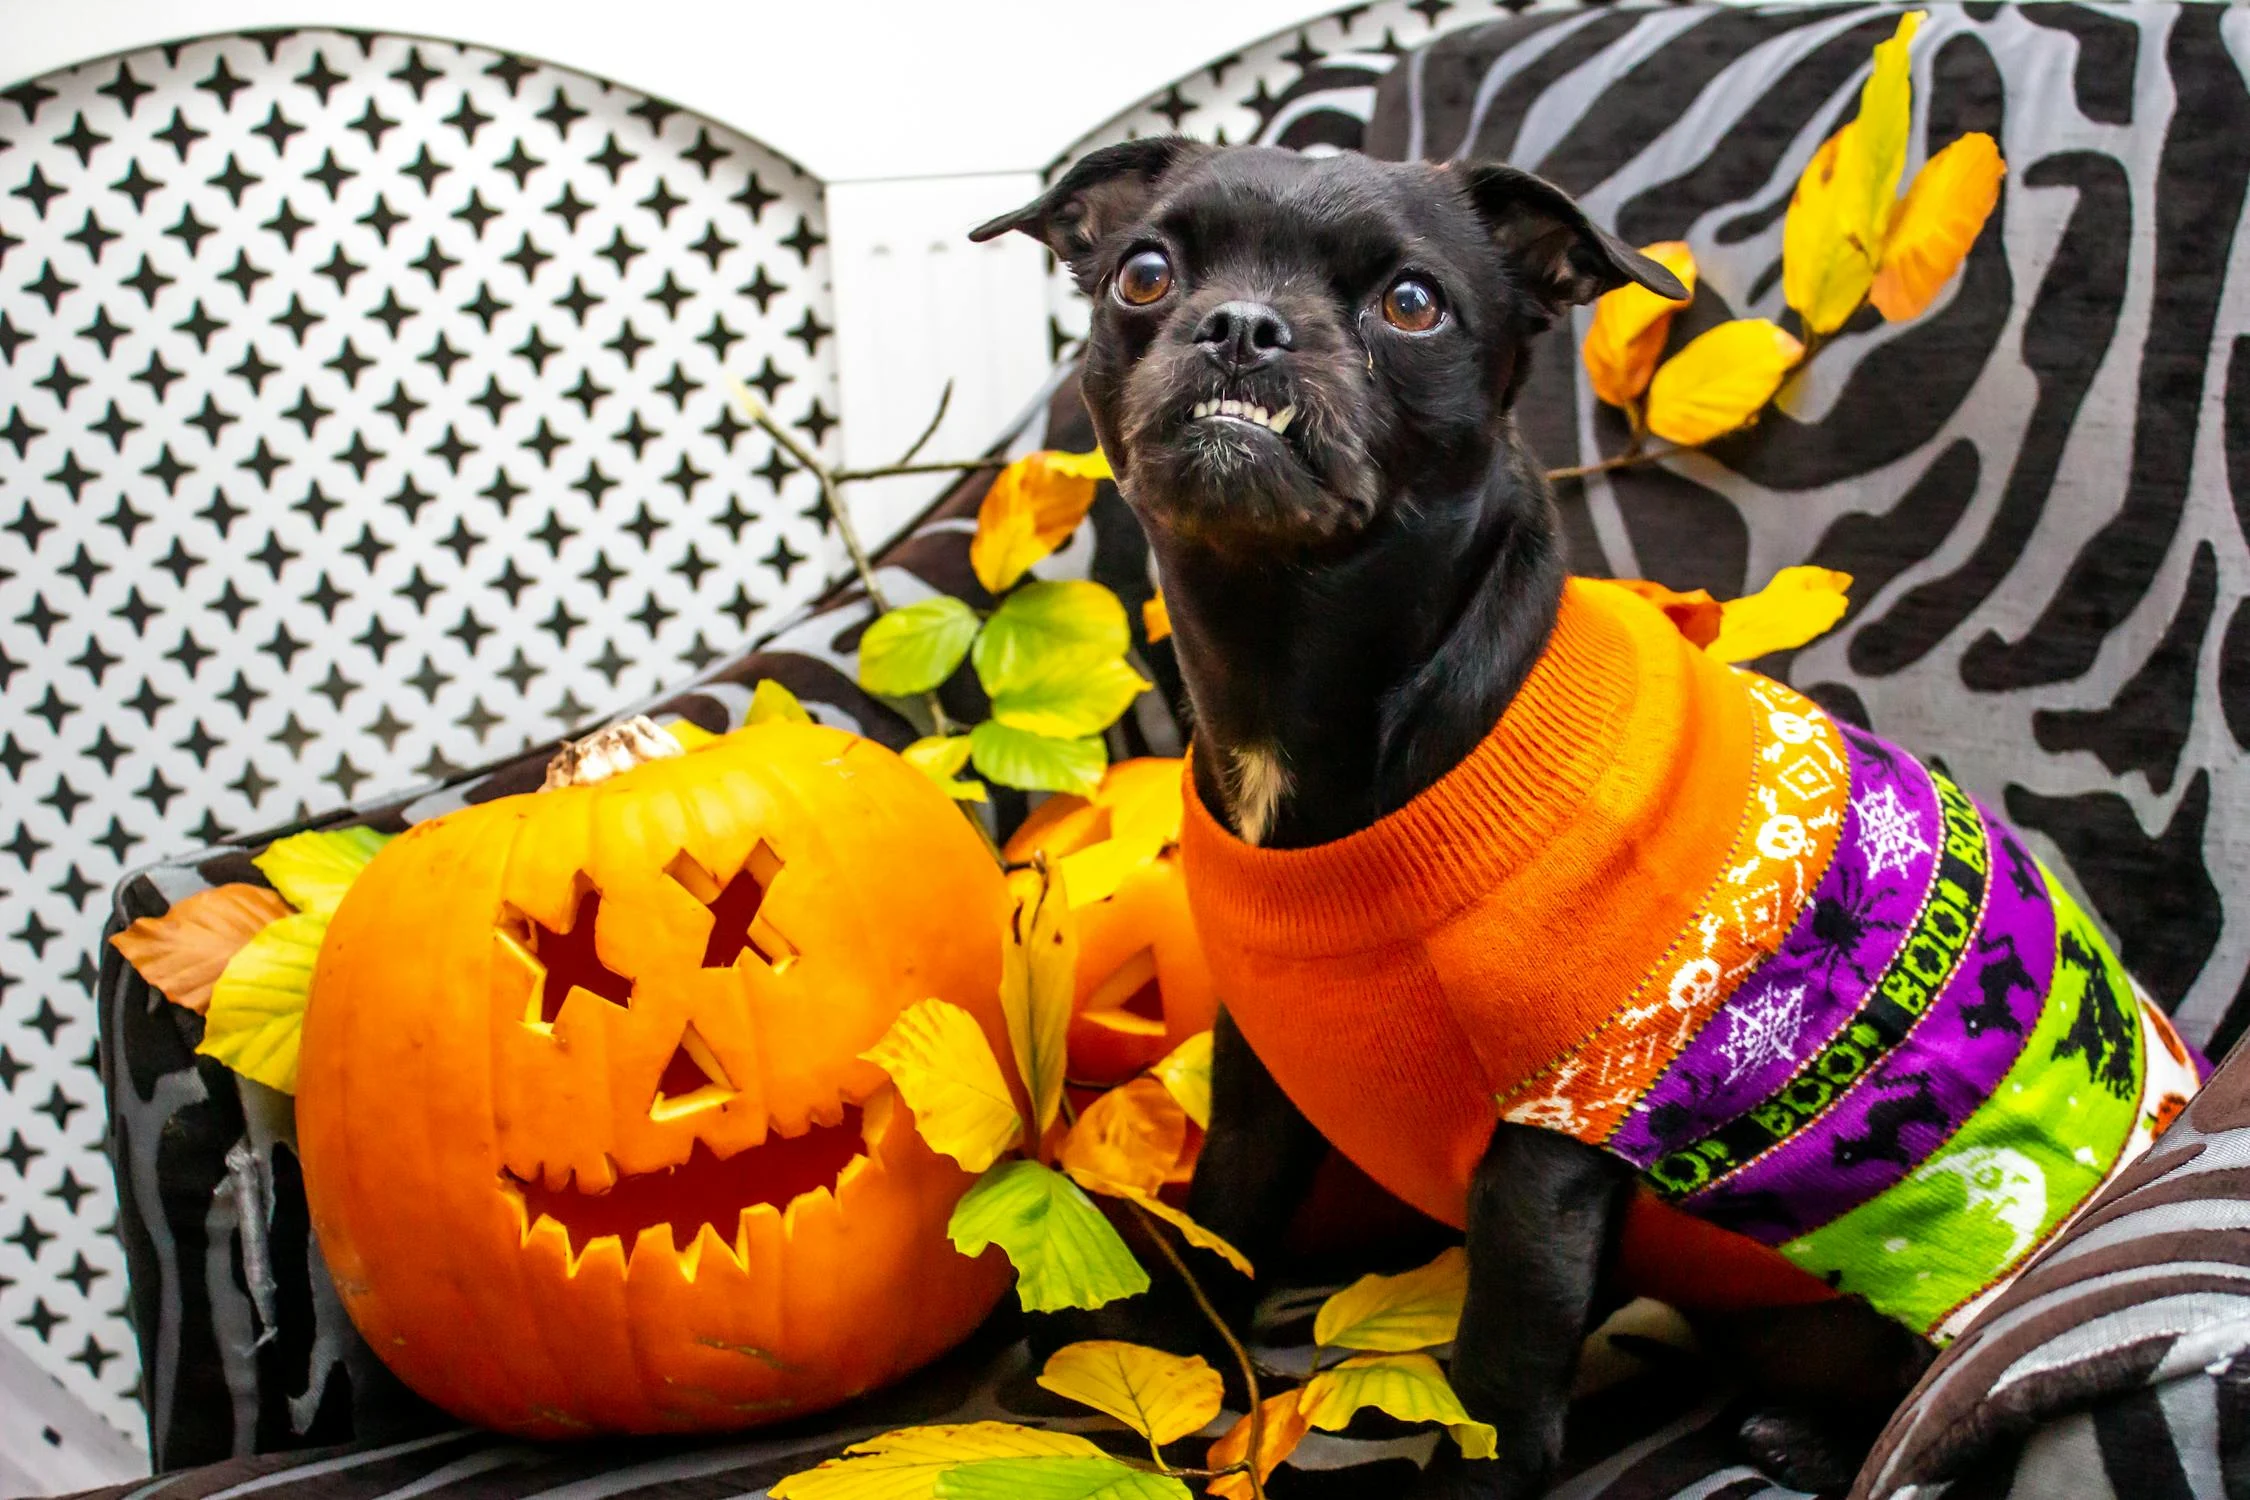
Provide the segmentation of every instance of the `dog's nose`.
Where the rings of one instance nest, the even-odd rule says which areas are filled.
[[[1255,301],[1237,300],[1224,303],[1208,312],[1195,329],[1194,338],[1213,362],[1232,373],[1243,373],[1272,362],[1293,346],[1293,333],[1288,323],[1271,306]]]

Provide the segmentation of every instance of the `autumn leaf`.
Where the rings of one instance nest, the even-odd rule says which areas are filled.
[[[1724,603],[1720,633],[1706,649],[1713,658],[1732,663],[1751,661],[1770,653],[1802,646],[1828,631],[1847,612],[1851,574],[1817,567],[1801,566],[1781,569],[1762,591]]]
[[[768,723],[793,723],[808,724],[816,722],[793,692],[776,679],[766,678],[757,682],[745,719],[746,726]]]
[[[720,736],[683,717],[674,717],[658,722],[658,727],[685,751],[691,751],[718,740]],[[754,716],[756,708],[756,699],[754,694],[752,710]],[[745,720],[746,724],[758,721],[753,717]]]
[[[1187,1141],[1188,1115],[1160,1081],[1143,1075],[1105,1093],[1087,1107],[1069,1133],[1057,1163],[1082,1181],[1089,1177],[1153,1196],[1169,1179]]]
[[[1699,445],[1743,426],[1765,407],[1804,354],[1801,342],[1768,320],[1752,319],[1722,323],[1696,338],[1658,370],[1648,391],[1646,422],[1651,431],[1665,440],[1685,446]]]
[[[1151,1068],[1150,1073],[1175,1099],[1189,1118],[1200,1127],[1208,1128],[1211,1111],[1211,1074],[1214,1034],[1206,1029],[1191,1036]]]
[[[1224,1384],[1218,1372],[1200,1357],[1184,1357],[1125,1341],[1097,1340],[1068,1344],[1050,1356],[1036,1381],[1040,1387],[1111,1416],[1160,1447],[1199,1431],[1220,1414]]]
[[[1096,734],[1109,727],[1150,684],[1119,657],[1088,663],[1066,662],[1018,681],[992,698],[992,717],[1010,727],[1050,737],[1070,739]]]
[[[933,997],[908,1008],[892,1024],[878,1044],[860,1055],[883,1069],[914,1116],[917,1131],[932,1150],[951,1157],[970,1173],[981,1172],[1022,1139],[1022,1120],[996,1057],[975,1018],[959,1006]]]
[[[950,1470],[938,1478],[934,1493],[937,1500],[1188,1500],[1188,1491],[1178,1478],[1136,1469],[1108,1456],[1097,1458],[1046,1458],[985,1461]]]
[[[971,732],[972,759],[978,772],[992,782],[1025,790],[1063,791],[1088,796],[1098,787],[1107,762],[1107,749],[1101,737],[1054,738],[989,720],[974,726]]]
[[[869,692],[889,696],[911,696],[935,690],[956,670],[978,632],[979,619],[966,603],[949,595],[940,595],[881,613],[862,635],[859,650],[858,681]]]
[[[1081,1168],[1070,1168],[1070,1178],[1090,1192],[1132,1203],[1149,1215],[1175,1228],[1189,1244],[1218,1255],[1246,1277],[1255,1277],[1255,1270],[1248,1258],[1227,1240],[1199,1223],[1186,1213],[1165,1202],[1154,1193],[1133,1185],[1116,1182]]]
[[[1626,407],[1646,390],[1666,342],[1673,314],[1689,304],[1660,296],[1633,282],[1605,294],[1597,300],[1582,355],[1596,397],[1608,405]],[[1642,247],[1642,253],[1658,261],[1677,276],[1692,298],[1697,273],[1692,251],[1684,241],[1669,241]]]
[[[1129,629],[1122,604],[1111,590],[1085,579],[1031,583],[1009,595],[989,619],[973,647],[972,662],[986,693],[996,698],[1017,687],[1056,672],[1121,658],[1129,645]]]
[[[1006,876],[1014,904],[1003,941],[1001,999],[1017,1070],[1032,1104],[1036,1125],[1034,1139],[1042,1140],[1059,1112],[1067,1067],[1068,1028],[1074,1000],[1079,935],[1070,914],[1067,881],[1058,870],[1015,869]]]
[[[1170,637],[1172,628],[1167,603],[1160,590],[1142,604],[1142,615],[1144,630],[1147,640],[1152,644]]]
[[[983,802],[988,800],[987,790],[981,782],[959,778],[959,773],[967,766],[971,751],[971,739],[966,735],[924,737],[907,746],[901,753],[903,760],[930,778],[956,800]]]
[[[1405,1423],[1436,1422],[1445,1426],[1467,1459],[1491,1458],[1496,1451],[1497,1434],[1492,1425],[1470,1419],[1437,1362],[1425,1352],[1361,1355],[1315,1375],[1300,1391],[1300,1402],[1310,1427],[1336,1432],[1347,1426],[1359,1410],[1371,1406]]]
[[[291,908],[275,891],[245,883],[231,883],[184,896],[160,916],[139,918],[109,939],[146,982],[174,1003],[202,1015],[209,1007],[213,985],[233,956],[265,926],[291,913]]]
[[[1087,455],[1040,451],[1011,463],[996,477],[981,502],[970,554],[972,569],[987,591],[998,597],[1028,570],[1064,543],[1081,522],[1095,497],[1097,480],[1112,477],[1106,460],[1097,450]]]
[[[1614,579],[1609,582],[1654,604],[1692,645],[1703,647],[1716,638],[1721,623],[1721,604],[1704,589],[1680,592],[1646,579]]]
[[[1921,315],[1956,272],[1997,203],[2005,168],[1992,137],[1979,131],[1961,137],[1929,159],[1914,180],[1893,219],[1869,298],[1886,319],[1898,323]]]
[[[332,915],[355,879],[392,836],[363,826],[300,833],[276,841],[252,862],[298,911]]]
[[[294,1093],[304,1010],[317,957],[330,918],[327,912],[309,911],[285,915],[260,930],[228,961],[213,987],[205,1018],[205,1032],[196,1049],[242,1075],[283,1093]]]
[[[1454,1246],[1423,1267],[1394,1276],[1367,1275],[1329,1298],[1317,1313],[1314,1338],[1318,1346],[1374,1352],[1404,1352],[1451,1343],[1456,1334],[1467,1289],[1467,1260],[1464,1250]]]
[[[1026,1311],[1052,1311],[1067,1307],[1091,1309],[1148,1290],[1149,1278],[1104,1215],[1074,1181],[1036,1162],[1018,1159],[997,1164],[979,1177],[953,1210],[947,1233],[960,1253],[973,1257],[998,1243],[1018,1272],[1018,1299]]]
[[[1300,1389],[1291,1389],[1266,1398],[1260,1403],[1264,1433],[1255,1469],[1260,1483],[1269,1478],[1276,1467],[1294,1452],[1310,1429],[1300,1406]],[[1249,1453],[1253,1423],[1247,1413],[1208,1450],[1205,1467],[1220,1470],[1244,1461]],[[1254,1488],[1248,1475],[1239,1473],[1216,1478],[1207,1485],[1207,1493],[1228,1500],[1253,1500]]]
[[[1892,38],[1874,48],[1872,72],[1863,87],[1857,116],[1821,146],[1798,179],[1784,225],[1784,297],[1812,334],[1825,335],[1841,327],[1865,299],[1875,277],[1905,157],[1911,115],[1910,44],[1925,14],[1917,11],[1902,15]]]
[[[1104,1457],[1096,1443],[1069,1433],[1048,1432],[1002,1421],[906,1428],[850,1446],[841,1455],[774,1483],[768,1493],[776,1500],[898,1500],[934,1496],[937,1479],[944,1472],[964,1464],[1000,1459]]]

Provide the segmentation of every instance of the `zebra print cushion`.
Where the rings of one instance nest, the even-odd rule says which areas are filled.
[[[2223,1053],[2250,1020],[2250,546],[2250,251],[2242,216],[2250,170],[2250,9],[2193,4],[1935,6],[1915,45],[1916,134],[1908,167],[1968,130],[1994,134],[2010,166],[1999,207],[1954,286],[1922,320],[1893,328],[1866,311],[1822,352],[1787,409],[1702,455],[1568,483],[1562,495],[1577,570],[1643,576],[1729,595],[1791,563],[1818,562],[1856,575],[1852,612],[1838,632],[1778,664],[1778,673],[1838,713],[1941,760],[1958,781],[2027,832],[2118,939],[2120,956],[2193,1041]],[[1409,55],[1382,83],[1365,144],[1378,156],[1501,158],[1554,179],[1630,242],[1688,239],[1702,274],[1673,346],[1728,316],[1785,317],[1779,285],[1782,213],[1813,149],[1853,112],[1871,46],[1895,27],[1898,6],[1591,9],[1530,15],[1448,35]],[[1623,419],[1596,404],[1573,359],[1573,345],[1552,336],[1518,410],[1528,442],[1552,467],[1583,464],[1624,446]]]

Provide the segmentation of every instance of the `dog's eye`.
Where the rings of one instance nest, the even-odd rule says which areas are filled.
[[[1384,294],[1381,307],[1385,318],[1393,327],[1411,333],[1425,333],[1437,327],[1442,317],[1442,306],[1434,289],[1421,280],[1408,276],[1393,283]]]
[[[1115,281],[1115,292],[1120,301],[1132,306],[1146,306],[1163,297],[1172,287],[1173,275],[1169,260],[1163,251],[1151,248],[1137,251],[1126,259],[1120,268]]]

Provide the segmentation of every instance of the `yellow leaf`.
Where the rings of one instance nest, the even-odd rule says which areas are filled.
[[[967,765],[971,751],[971,738],[965,734],[945,737],[926,737],[913,742],[901,752],[902,758],[929,777],[956,800],[982,802],[988,800],[987,788],[980,782],[959,778],[958,773]]]
[[[1663,348],[1674,313],[1689,304],[1665,298],[1639,285],[1631,282],[1598,298],[1582,353],[1596,398],[1621,408],[1640,396],[1647,387]],[[1696,281],[1696,265],[1689,245],[1674,240],[1641,247],[1643,252],[1674,273],[1692,296]]]
[[[1862,90],[1858,115],[1821,146],[1798,180],[1784,227],[1784,297],[1811,333],[1825,335],[1841,327],[1866,297],[1873,282],[1904,161],[1911,118],[1910,44],[1925,13],[1902,14],[1893,37],[1875,48],[1871,73]]]
[[[1869,298],[1886,319],[1896,322],[1918,317],[1955,273],[1996,205],[2005,168],[1992,137],[1982,132],[1965,135],[1925,162],[1895,214]]]
[[[1057,1163],[1075,1176],[1094,1178],[1152,1195],[1169,1179],[1186,1143],[1188,1119],[1183,1108],[1157,1079],[1143,1076],[1104,1093],[1082,1113],[1064,1143]]]
[[[1768,654],[1804,645],[1828,631],[1846,612],[1852,577],[1846,573],[1818,567],[1801,566],[1781,569],[1762,591],[1723,604],[1720,634],[1705,650],[1716,659],[1730,663],[1751,661]]]
[[[363,826],[301,833],[277,840],[252,861],[282,895],[301,911],[332,915],[359,873],[392,837]]]
[[[775,722],[808,724],[816,722],[792,691],[776,679],[768,678],[758,681],[745,720],[745,725],[756,725]],[[683,741],[683,748],[694,749],[694,745]]]
[[[1218,1372],[1200,1357],[1183,1357],[1135,1344],[1108,1339],[1067,1344],[1048,1359],[1036,1383],[1045,1389],[1116,1418],[1160,1447],[1200,1430],[1220,1413],[1224,1384]]]
[[[1745,425],[1765,407],[1804,353],[1799,341],[1768,320],[1730,320],[1697,337],[1657,371],[1648,393],[1646,420],[1650,430],[1664,440],[1687,446],[1699,445]]]
[[[1326,1431],[1342,1430],[1360,1409],[1372,1406],[1404,1422],[1436,1422],[1445,1425],[1467,1459],[1491,1458],[1496,1451],[1497,1431],[1489,1424],[1470,1419],[1436,1360],[1424,1353],[1395,1353],[1358,1356],[1317,1374],[1301,1389],[1300,1400],[1310,1426]]]
[[[998,474],[982,500],[969,554],[974,572],[987,591],[997,596],[1014,584],[1028,569],[1064,543],[1081,522],[1095,497],[1097,480],[1110,477],[1107,461],[1098,451],[1083,455],[1047,451],[1034,453],[1012,463]]]
[[[1142,614],[1145,636],[1151,644],[1169,638],[1172,628],[1166,601],[1160,590],[1142,604]]]
[[[675,717],[660,722],[658,727],[668,735],[685,751],[695,750],[722,737],[705,729],[693,721],[683,717]],[[754,694],[749,723],[759,722],[756,717],[757,699]]]
[[[898,1017],[875,1047],[860,1055],[884,1069],[915,1118],[916,1129],[931,1149],[954,1159],[968,1172],[981,1172],[1022,1139],[1022,1120],[996,1058],[977,1021],[961,1007],[933,998],[915,1004]]]
[[[1036,1162],[1018,1159],[1000,1163],[980,1176],[955,1207],[946,1231],[960,1253],[974,1257],[994,1243],[1001,1246],[1018,1273],[1017,1296],[1025,1311],[1053,1311],[1065,1307],[1092,1308],[1148,1290],[1149,1278],[1109,1221],[1072,1180]]]
[[[1081,909],[1114,895],[1126,877],[1155,858],[1159,851],[1157,846],[1133,843],[1114,837],[1063,856],[1057,863],[1058,869],[1065,875],[1073,909]]]
[[[275,891],[245,883],[232,883],[193,893],[176,902],[161,916],[140,918],[111,937],[111,943],[150,985],[173,1003],[202,1015],[209,1007],[213,986],[233,956],[264,927],[291,914],[291,907]]]
[[[1153,1194],[1131,1185],[1115,1182],[1080,1169],[1068,1169],[1071,1179],[1090,1192],[1131,1202],[1152,1216],[1172,1225],[1192,1245],[1218,1254],[1244,1276],[1255,1277],[1254,1267],[1246,1256],[1229,1242]]]
[[[1152,1067],[1151,1073],[1170,1093],[1187,1115],[1200,1127],[1208,1128],[1211,1111],[1211,1080],[1213,1033],[1208,1030],[1192,1035]]]
[[[329,919],[328,912],[308,911],[284,916],[262,928],[228,962],[213,987],[205,1019],[205,1033],[196,1050],[215,1059],[236,1072],[283,1093],[294,1093],[303,1015],[316,961]]]
[[[1004,1422],[977,1423],[907,1428],[847,1447],[842,1455],[776,1482],[769,1491],[774,1500],[933,1500],[939,1474],[958,1465],[993,1459],[1033,1457],[1099,1457],[1103,1451],[1089,1440],[1067,1433],[1049,1432]]]
[[[1036,1121],[1033,1137],[1041,1141],[1059,1111],[1067,1063],[1067,1037],[1074,996],[1078,941],[1076,923],[1071,919],[1066,882],[1059,871],[1033,868],[1011,872],[1007,878],[1015,904],[1004,940],[1001,997],[1019,1075],[1032,1102]]]
[[[1274,1469],[1294,1452],[1310,1429],[1299,1404],[1300,1390],[1292,1389],[1266,1398],[1260,1403],[1263,1420],[1262,1444],[1255,1464],[1259,1482],[1269,1479]],[[1247,1414],[1209,1448],[1205,1468],[1222,1469],[1243,1461],[1248,1456],[1252,1431],[1251,1418]],[[1207,1486],[1207,1493],[1228,1500],[1252,1500],[1254,1490],[1249,1476],[1239,1473],[1215,1479]]]
[[[1402,1352],[1448,1344],[1455,1337],[1467,1288],[1467,1254],[1457,1247],[1448,1249],[1427,1265],[1398,1275],[1366,1275],[1326,1301],[1316,1317],[1315,1343],[1323,1347],[1378,1352]]]

